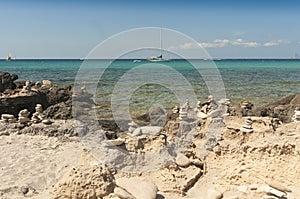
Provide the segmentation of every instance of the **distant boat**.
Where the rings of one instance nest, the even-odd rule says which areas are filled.
[[[170,61],[172,60],[163,58],[162,51],[162,27],[160,30],[160,55],[155,57],[149,57],[145,59],[152,62],[159,62]]]
[[[10,52],[9,54],[8,52],[7,61],[11,61],[12,59]]]
[[[138,63],[142,61],[140,60],[134,59],[136,60],[133,60],[134,63]]]

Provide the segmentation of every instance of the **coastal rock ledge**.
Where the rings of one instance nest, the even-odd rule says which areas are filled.
[[[4,72],[0,72],[0,114],[11,114],[16,117],[21,110],[26,109],[31,113],[34,113],[36,104],[41,104],[45,111],[49,107],[56,104],[65,102],[71,100],[72,92],[71,86],[64,88],[60,88],[51,84],[41,85],[37,82],[13,82],[18,79],[17,75]],[[68,118],[62,118],[64,119],[68,119],[72,117],[69,113]]]

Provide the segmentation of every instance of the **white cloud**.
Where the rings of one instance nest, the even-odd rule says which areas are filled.
[[[241,39],[235,39],[237,40],[233,40],[231,43],[231,44],[236,46],[251,47],[256,47],[260,46],[260,44],[256,42],[252,41],[248,41]]]
[[[282,44],[288,44],[291,42],[287,40],[276,40],[278,41],[265,42],[263,45],[263,46],[268,47],[276,46]]]
[[[202,47],[203,48],[222,48],[228,46],[239,46],[247,48],[254,48],[262,46],[265,47],[270,47],[279,45],[284,44],[288,44],[291,42],[287,40],[282,40],[272,41],[261,43],[254,41],[250,41],[239,38],[239,39],[232,40],[226,39],[215,39],[214,41],[210,42],[186,43],[181,45],[177,47],[172,47],[170,48],[189,49],[193,49]]]

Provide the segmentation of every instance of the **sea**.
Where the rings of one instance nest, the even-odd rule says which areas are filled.
[[[62,86],[73,85],[79,75],[85,74],[78,72],[84,67],[89,69],[89,73],[98,75],[97,81],[84,83],[88,91],[90,86],[98,88],[93,93],[96,103],[108,106],[115,88],[115,87],[127,89],[126,84],[135,85],[134,91],[128,93],[132,110],[146,110],[153,104],[159,104],[164,107],[169,108],[178,105],[177,96],[173,89],[157,81],[152,81],[152,78],[157,77],[164,82],[170,82],[171,87],[182,88],[182,92],[184,92],[188,83],[195,94],[198,100],[205,101],[211,93],[206,81],[210,77],[204,77],[199,73],[199,69],[203,71],[208,70],[213,66],[214,77],[217,73],[218,78],[224,86],[224,90],[227,98],[231,99],[234,103],[238,103],[243,100],[247,100],[259,106],[273,102],[289,95],[300,93],[300,60],[294,59],[232,59],[210,60],[193,60],[192,63],[187,60],[173,60],[166,62],[154,63],[144,60],[81,60],[77,59],[65,60],[53,60],[41,59],[37,60],[14,60],[10,61],[0,60],[0,71],[17,74],[19,78],[17,81],[41,81],[45,79],[50,80],[55,84]],[[135,79],[128,78],[136,68],[140,68],[140,72],[144,70],[144,75],[135,83]],[[137,76],[142,73],[136,73],[136,78]]]

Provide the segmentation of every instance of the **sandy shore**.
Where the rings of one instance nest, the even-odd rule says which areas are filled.
[[[105,171],[105,167],[97,162],[77,138],[55,137],[21,134],[16,133],[0,136],[1,158],[0,166],[1,170],[1,182],[0,194],[1,198],[96,198],[95,193],[105,198],[118,198],[111,187],[115,187],[116,180],[125,177],[129,179],[135,177],[155,184],[158,189],[157,198],[274,198],[281,198],[273,194],[283,194],[285,198],[297,198],[300,194],[300,167],[298,163],[300,156],[300,123],[281,124],[275,131],[270,126],[271,120],[267,118],[257,117],[253,119],[254,132],[250,134],[243,134],[238,131],[244,119],[239,117],[228,117],[225,121],[225,127],[222,134],[222,138],[214,149],[205,159],[205,170],[192,164],[186,167],[182,167],[175,164],[167,168],[136,174],[130,174],[119,171]],[[206,131],[202,127],[197,134],[198,138],[193,141],[195,145],[191,150],[196,156],[206,138],[200,136]],[[111,177],[111,182],[104,182],[103,173],[108,172]],[[88,181],[101,191],[98,191],[84,184]],[[101,190],[101,186],[106,188]],[[78,172],[74,173],[75,168]]]
[[[174,199],[178,198],[197,199],[251,199],[255,198],[274,199],[298,199],[300,195],[300,117],[300,95],[289,96],[279,101],[262,107],[254,108],[252,102],[242,101],[238,107],[233,107],[228,99],[221,100],[217,103],[211,95],[209,101],[202,104],[198,102],[197,107],[190,107],[188,100],[182,107],[173,109],[171,113],[165,113],[161,108],[154,109],[147,115],[143,115],[136,121],[126,121],[126,130],[121,130],[114,124],[103,125],[103,121],[94,114],[100,107],[95,105],[90,95],[83,90],[79,93],[73,93],[70,87],[64,89],[53,86],[50,81],[45,81],[42,85],[32,82],[23,82],[18,86],[14,83],[15,77],[6,73],[7,88],[0,97],[1,102],[0,143],[0,199],[32,198],[39,199],[95,199],[99,198],[110,199]],[[75,104],[77,109],[76,117],[71,114]]]

